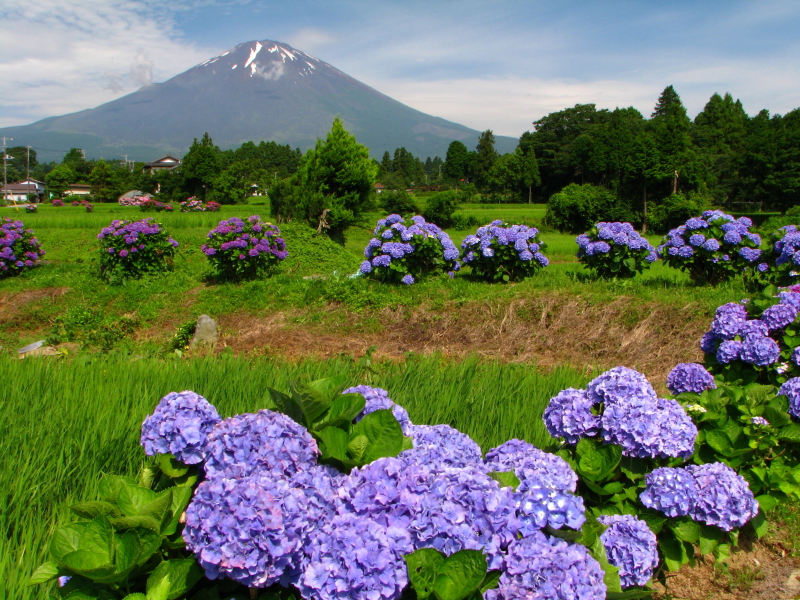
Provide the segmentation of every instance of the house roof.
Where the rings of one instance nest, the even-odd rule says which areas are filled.
[[[152,162],[145,163],[144,167],[174,167],[180,164],[180,159],[176,158],[171,155],[166,155]]]
[[[37,189],[35,185],[36,184],[15,183],[11,184],[7,184],[4,188],[0,188],[0,192],[9,193],[15,192],[20,193],[28,192],[30,190],[33,194]]]
[[[88,190],[92,187],[88,184],[70,184],[68,188],[69,189],[84,189]]]

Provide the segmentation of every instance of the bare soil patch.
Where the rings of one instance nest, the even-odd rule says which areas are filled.
[[[400,358],[407,353],[436,353],[455,358],[472,355],[513,362],[533,362],[543,367],[568,364],[578,367],[625,365],[639,370],[660,382],[677,363],[703,360],[698,341],[709,324],[709,318],[692,306],[682,308],[661,304],[646,305],[632,298],[620,297],[609,303],[593,304],[575,296],[546,296],[503,303],[479,302],[447,306],[441,309],[400,307],[383,309],[369,315],[331,307],[331,319],[317,324],[298,321],[296,313],[275,313],[263,316],[233,314],[221,317],[220,347],[229,346],[238,352],[256,352],[298,357],[304,356],[327,357],[343,354],[359,356],[372,346],[376,358]]]
[[[38,303],[44,300],[48,300],[52,301],[61,296],[67,293],[70,288],[66,287],[51,287],[12,293],[0,293],[0,320],[9,320],[19,315],[23,307],[30,304]]]

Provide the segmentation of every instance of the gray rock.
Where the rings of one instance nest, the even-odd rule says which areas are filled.
[[[204,314],[198,318],[194,335],[190,343],[190,348],[194,348],[200,345],[205,345],[213,347],[216,343],[218,338],[217,325],[216,321],[209,316]]]
[[[50,346],[42,346],[29,351],[19,355],[20,360],[32,357],[57,356],[59,355],[59,351],[56,347]]]
[[[24,354],[32,351],[37,349],[41,347],[45,344],[45,340],[41,340],[30,344],[18,350],[18,354]]]

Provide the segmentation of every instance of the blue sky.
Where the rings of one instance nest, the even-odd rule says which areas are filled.
[[[599,107],[635,106],[648,117],[662,88],[673,84],[693,117],[714,92],[731,92],[752,116],[765,107],[773,113],[785,113],[800,106],[800,3],[785,1],[596,1],[441,0],[422,2],[411,0],[169,0],[42,0],[22,6],[15,0],[0,1],[0,126],[15,125],[96,106],[148,84],[165,80],[210,57],[245,41],[269,39],[285,42],[331,64],[355,78],[416,109],[479,129],[517,137],[545,114],[579,103],[595,102]]]

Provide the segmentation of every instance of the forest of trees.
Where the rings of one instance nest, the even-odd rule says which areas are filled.
[[[777,210],[782,212],[800,203],[800,108],[783,115],[771,115],[766,109],[751,118],[730,94],[714,94],[700,113],[691,121],[676,91],[670,85],[661,93],[649,118],[634,108],[599,109],[593,104],[581,104],[548,114],[533,123],[533,130],[523,133],[514,152],[500,156],[492,130],[483,131],[474,150],[459,141],[452,141],[445,157],[416,157],[404,147],[385,153],[380,161],[367,158],[337,118],[332,131],[337,145],[343,145],[372,183],[379,182],[388,190],[422,189],[435,190],[459,189],[459,196],[487,202],[546,202],[557,194],[560,202],[571,194],[583,202],[607,208],[604,214],[642,224],[663,221],[665,212],[695,212],[712,204],[738,212]],[[179,168],[151,175],[143,170],[143,163],[84,159],[80,150],[72,148],[59,163],[39,164],[35,150],[18,147],[8,148],[8,181],[21,180],[29,170],[32,177],[46,182],[51,193],[60,194],[70,183],[88,183],[97,201],[111,201],[132,188],[159,195],[165,201],[181,201],[191,196],[226,203],[244,202],[250,195],[274,188],[286,218],[297,218],[302,211],[312,212],[333,182],[308,161],[319,156],[325,145],[307,153],[274,142],[246,143],[237,149],[220,150],[206,133],[201,139],[195,139]],[[344,200],[331,211],[343,224],[359,212],[365,191],[359,187],[356,200]],[[303,208],[287,212],[293,201]],[[302,215],[310,222],[320,215]]]

